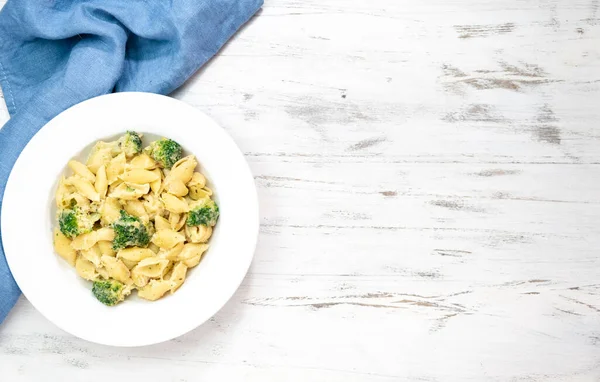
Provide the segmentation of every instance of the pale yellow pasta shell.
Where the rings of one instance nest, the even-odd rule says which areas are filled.
[[[150,257],[142,260],[134,267],[133,271],[134,273],[146,276],[150,278],[158,278],[162,276],[165,269],[169,264],[169,260],[156,257]]]
[[[153,182],[161,178],[157,174],[151,171],[143,169],[132,169],[132,170],[125,172],[121,175],[120,174],[120,179],[127,183],[144,184]]]
[[[187,267],[191,268],[196,266],[199,262],[204,252],[209,248],[209,244],[203,244],[187,243],[178,257],[178,260],[184,263]]]
[[[160,247],[159,247],[153,243],[150,243],[148,247],[148,249],[149,249],[155,253],[153,254],[158,254],[160,250]]]
[[[92,151],[92,152],[88,158],[86,163],[88,168],[92,173],[96,174],[98,170],[102,165],[106,165],[110,162],[112,158],[111,149],[109,148],[100,148],[104,142],[98,142]]]
[[[94,185],[96,191],[100,197],[102,199],[106,197],[106,195],[108,187],[108,183],[105,164],[104,166],[103,164],[98,170],[96,175],[96,179]]]
[[[188,241],[192,243],[206,243],[212,235],[212,227],[208,226],[201,225],[193,227],[185,226],[185,234]]]
[[[159,253],[159,257],[173,261],[177,260],[179,255],[182,251],[184,247],[184,243],[182,242],[170,249],[164,250]]]
[[[181,159],[173,165],[169,174],[169,178],[175,180],[181,180],[184,184],[189,182],[192,178],[195,169],[197,165],[197,162],[194,155],[190,155]]]
[[[122,261],[129,270],[131,270],[136,266],[138,262],[136,261],[132,261],[121,258],[120,260]]]
[[[147,222],[149,219],[149,217],[147,213],[143,203],[141,200],[136,199],[134,200],[128,200],[124,207],[125,211],[129,213],[131,215],[138,217]]]
[[[126,165],[126,157],[124,153],[122,153],[115,157],[111,159],[106,169],[108,182],[110,184],[112,184],[118,180],[120,175],[124,172]]]
[[[113,229],[108,227],[103,227],[96,231],[96,237],[97,241],[113,241],[115,237],[115,233]]]
[[[195,256],[183,262],[187,267],[192,268],[198,265],[200,261],[202,256]]]
[[[164,206],[157,196],[151,193],[144,196],[142,202],[147,215],[151,219],[153,219],[164,212]]]
[[[71,192],[72,194],[72,189],[65,182],[65,178],[63,175],[59,181],[57,189],[55,195],[56,204],[59,209],[68,208],[70,204],[70,198],[68,197]]]
[[[177,231],[181,231],[183,227],[184,227],[187,220],[188,215],[187,214],[183,214],[180,219],[179,223],[175,226],[175,228]]]
[[[112,197],[108,197],[105,201],[100,210],[101,216],[101,220],[104,225],[109,225],[111,224],[120,218],[120,212],[121,206],[117,199]]]
[[[102,268],[97,268],[96,270],[100,277],[104,279],[109,279],[110,277],[109,273],[108,272],[105,268],[101,267]]]
[[[92,281],[98,277],[95,266],[91,262],[81,256],[76,259],[75,266],[76,271],[81,278]]]
[[[157,180],[154,181],[150,183],[151,188],[154,194],[157,195],[163,190],[161,190],[162,180],[162,173],[160,169],[156,168],[157,169],[151,170],[158,176]]]
[[[126,183],[122,183],[109,193],[109,196],[112,197],[124,200],[134,200],[139,198],[148,193],[150,188],[149,184],[144,184]]]
[[[116,189],[122,184],[123,184],[122,180],[118,179],[114,182],[113,183],[109,183],[107,194],[108,195],[110,196],[114,191]]]
[[[157,300],[162,297],[165,293],[171,289],[171,282],[167,280],[151,280],[148,284],[142,288],[138,290],[138,296],[144,299],[148,300],[153,301]]]
[[[83,250],[80,252],[81,256],[91,262],[97,268],[101,266],[101,260],[100,260],[102,255],[100,249],[97,245],[95,245],[90,248],[86,250]]]
[[[180,197],[184,196],[188,194],[188,189],[183,181],[182,181],[178,179],[170,179],[170,178],[165,181],[164,190],[170,194]]]
[[[166,230],[170,230],[171,228],[169,221],[161,216],[156,216],[154,222],[155,227],[157,231]]]
[[[188,186],[199,186],[200,188],[204,188],[206,184],[206,180],[205,176],[201,173],[197,172],[194,172],[192,177],[188,184]]]
[[[185,236],[182,234],[169,229],[167,230],[158,230],[152,237],[151,241],[159,247],[163,249],[170,249],[180,243],[185,241]]]
[[[90,208],[90,200],[86,197],[83,196],[76,192],[73,193],[67,196],[69,205],[70,205],[71,201],[74,199],[78,207],[84,210],[89,210]]]
[[[184,199],[167,193],[162,193],[161,197],[166,209],[171,212],[179,214],[180,213],[184,213],[189,211],[189,207],[187,203]]]
[[[118,259],[114,257],[106,256],[102,256],[101,261],[108,273],[110,277],[123,283],[127,283],[130,276],[130,272],[123,262]]]
[[[170,228],[175,231],[179,231],[176,228],[183,214],[173,213],[169,213],[169,220]]]
[[[174,267],[172,271],[171,276],[169,280],[171,283],[171,293],[173,293],[183,284],[185,280],[188,267],[184,263],[178,262]]]
[[[189,186],[189,197],[194,200],[199,200],[204,198],[209,197],[212,195],[212,191],[206,188],[203,188],[198,185],[193,185]]]
[[[108,241],[100,241],[96,244],[100,248],[101,255],[114,257],[116,254],[112,246],[112,242]]]
[[[161,201],[151,192],[148,194],[143,196],[141,200],[143,206],[146,212],[149,216],[153,216],[157,214],[161,214],[164,210],[164,207]]]
[[[144,169],[148,170],[156,168],[157,164],[156,163],[151,157],[144,153],[143,153],[131,159],[130,166],[132,168],[140,169]]]
[[[71,246],[76,250],[82,251],[83,250],[88,250],[98,242],[97,232],[93,231],[92,232],[86,233],[78,236],[71,242]]]
[[[130,247],[132,248],[121,249],[117,254],[117,258],[122,258],[131,261],[139,262],[144,259],[155,256],[156,254],[150,248]]]
[[[169,262],[165,268],[163,270],[162,274],[160,278],[165,280],[165,276],[170,277],[171,271],[173,269],[174,263],[170,261]]]
[[[77,255],[76,250],[71,247],[71,240],[64,236],[58,228],[54,228],[54,246],[56,253],[60,256],[71,265],[74,266]]]
[[[77,190],[80,194],[89,199],[93,201],[99,201],[100,197],[96,190],[91,182],[83,178],[75,177],[71,177],[70,182]]]
[[[172,230],[176,231],[180,231],[187,219],[187,214],[177,214],[171,213],[169,217],[169,222]]]
[[[149,277],[139,274],[138,274],[134,271],[131,272],[131,277],[133,281],[134,284],[138,287],[143,287],[147,285],[149,280]]]
[[[96,179],[95,175],[91,172],[87,166],[80,162],[75,160],[72,160],[68,162],[68,167],[75,172],[74,173],[78,175],[82,178],[87,180],[92,183],[94,183]]]

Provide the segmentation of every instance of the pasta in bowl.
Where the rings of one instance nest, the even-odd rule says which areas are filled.
[[[198,109],[172,98],[146,93],[115,93],[88,100],[65,111],[46,124],[29,142],[14,165],[4,192],[0,220],[2,244],[11,273],[26,298],[43,316],[66,332],[89,341],[112,346],[141,346],[166,341],[186,333],[205,322],[226,304],[241,284],[252,261],[259,230],[258,198],[252,174],[243,154],[224,129]],[[144,149],[165,137],[182,145],[181,157],[166,157],[173,165],[170,170],[154,159],[155,149]],[[151,302],[138,295],[147,276],[148,284],[159,284],[164,292],[163,297]],[[117,143],[120,139],[125,147],[136,138],[125,139],[126,131],[143,132],[141,152],[131,154]],[[108,306],[95,299],[93,291],[95,281],[112,285],[113,280],[119,281],[115,290],[99,283],[95,293],[116,306]],[[174,180],[178,171],[188,174],[192,157],[197,163],[188,182]],[[72,263],[88,264],[86,276],[94,281],[81,278]],[[191,212],[204,207],[214,211],[211,201],[218,205],[218,215]],[[64,237],[61,248],[54,249],[56,228]],[[149,244],[143,244],[146,238],[133,235],[144,226]],[[185,281],[177,288],[178,276],[186,265]],[[119,230],[131,236],[114,243]],[[60,231],[60,218],[64,212],[64,232]],[[159,171],[161,182],[157,193],[157,176]],[[182,245],[189,250],[177,253]],[[106,193],[104,193],[104,173],[106,173]]]
[[[113,306],[122,301],[136,289],[138,297],[154,302],[169,292],[174,293],[184,283],[188,269],[197,266],[209,246],[208,242],[219,215],[219,209],[203,174],[197,171],[198,163],[194,155],[183,156],[183,148],[175,140],[163,138],[152,142],[143,149],[143,135],[133,131],[128,131],[118,139],[110,142],[98,141],[93,147],[85,164],[73,159],[67,163],[72,175],[61,177],[56,191],[57,221],[54,231],[54,247],[57,254],[74,267],[80,278],[93,282],[92,293],[102,304]]]

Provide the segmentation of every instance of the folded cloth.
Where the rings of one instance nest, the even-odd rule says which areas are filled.
[[[137,0],[9,0],[0,13],[0,83],[11,119],[0,129],[0,213],[4,191],[9,173],[21,151],[33,136],[45,123],[65,109],[84,100],[114,91],[140,91],[167,94],[176,89],[214,55],[222,46],[262,5],[263,0],[169,0],[159,1]],[[14,305],[20,292],[9,271],[2,247],[0,226],[0,324]]]

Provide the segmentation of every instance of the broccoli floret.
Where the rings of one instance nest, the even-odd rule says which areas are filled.
[[[93,285],[92,292],[97,299],[104,304],[108,306],[113,306],[124,299],[124,286],[120,281],[112,280],[102,280],[94,281]]]
[[[131,157],[141,152],[142,150],[142,141],[141,137],[138,133],[131,131],[127,131],[126,134],[119,138],[118,145],[121,151],[124,152],[127,157]]]
[[[60,231],[68,238],[73,239],[77,236],[86,233],[91,232],[95,221],[97,220],[97,214],[89,214],[84,211],[73,203],[71,203],[71,208],[62,210],[59,213],[58,218]]]
[[[214,226],[216,223],[217,219],[219,215],[219,209],[217,204],[213,200],[206,198],[198,201],[192,208],[188,214],[187,223],[185,223],[189,226],[199,226],[197,225]]]
[[[118,250],[132,246],[145,247],[149,244],[150,236],[147,228],[140,219],[134,216],[130,215],[125,211],[121,209],[120,214],[120,218],[111,225],[115,233],[115,237],[113,241],[113,249]]]
[[[163,139],[153,142],[144,150],[150,156],[159,163],[160,166],[164,168],[169,169],[178,161],[182,158],[182,147],[176,142],[170,139],[164,138]]]

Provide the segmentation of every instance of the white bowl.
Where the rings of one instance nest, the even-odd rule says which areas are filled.
[[[2,238],[8,264],[17,283],[28,300],[48,319],[65,331],[89,341],[114,346],[143,346],[166,341],[194,329],[215,314],[230,298],[243,280],[253,257],[259,226],[257,194],[252,175],[242,154],[228,134],[206,115],[186,104],[168,97],[145,93],[116,93],[95,98],[76,105],[54,118],[33,137],[16,162],[6,186],[1,219]],[[72,158],[84,158],[94,141],[112,139],[127,130],[139,131],[145,135],[144,145],[152,138],[165,136],[179,142],[186,152],[196,156],[220,207],[220,217],[210,242],[211,246],[198,266],[190,270],[182,287],[175,293],[155,302],[138,299],[134,294],[117,306],[107,307],[96,300],[91,291],[91,283],[80,278],[72,267],[53,252],[52,229],[56,223],[54,194],[59,176],[65,172],[67,162]]]

